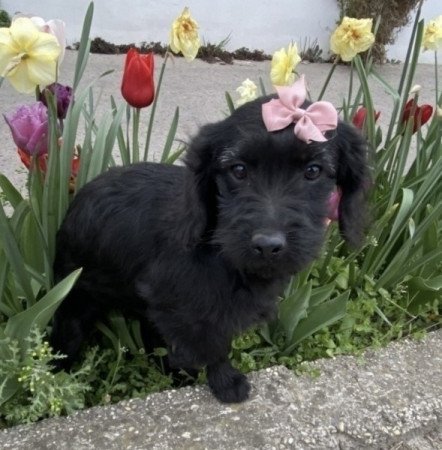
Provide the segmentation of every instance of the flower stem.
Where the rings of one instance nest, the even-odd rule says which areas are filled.
[[[132,146],[133,144],[132,150],[133,148],[132,155],[132,162],[137,163],[135,162],[139,162],[139,130],[140,112],[140,108],[133,108],[134,112],[133,117],[133,137],[132,142],[133,140]]]
[[[169,53],[167,50],[162,64],[154,100],[152,104],[152,108],[147,131],[145,146],[144,156],[143,161],[147,161],[153,125],[156,109],[162,83],[167,61],[169,57]]]
[[[440,105],[438,105],[439,99],[438,78],[438,63],[437,50],[434,51],[435,59],[435,91],[436,103],[436,107]]]
[[[333,63],[331,68],[326,79],[318,98],[318,100],[319,102],[322,98],[327,88],[331,78],[339,61],[339,56],[337,56]]]

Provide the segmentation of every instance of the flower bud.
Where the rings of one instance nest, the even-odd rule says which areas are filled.
[[[420,92],[422,88],[422,86],[417,84],[413,86],[410,91],[410,95],[416,94]]]
[[[72,98],[72,88],[68,86],[63,85],[59,83],[54,83],[47,86],[40,95],[40,100],[47,106],[46,100],[46,96],[45,92],[48,91],[52,93],[55,96],[57,105],[57,118],[63,119],[66,117],[67,111]]]

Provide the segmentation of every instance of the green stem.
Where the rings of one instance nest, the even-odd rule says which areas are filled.
[[[413,26],[412,33],[410,39],[410,43],[407,50],[406,58],[403,65],[403,69],[400,80],[398,91],[400,96],[402,95],[406,77],[409,66],[410,60],[412,54],[413,46],[414,41],[415,43],[415,38],[419,21],[423,0],[421,0],[418,6],[416,13],[415,20]]]
[[[354,64],[353,60],[351,61],[350,76],[349,85],[347,103],[348,108],[351,103],[352,94],[353,90],[353,82],[354,68]],[[345,119],[347,120],[351,120],[351,117],[354,117],[352,116],[349,117]]]
[[[435,61],[435,93],[436,103],[436,107],[438,107],[439,106],[438,102],[439,100],[438,77],[438,63],[437,50],[434,51]],[[442,105],[440,105],[441,108],[442,106]]]
[[[129,163],[133,161],[129,160],[131,159],[131,155],[130,150],[131,146],[130,141],[130,132],[129,134],[131,115],[131,111],[132,107],[128,104],[126,106],[126,121],[125,128],[126,140],[126,144],[128,151]]]
[[[333,63],[331,68],[326,79],[318,98],[318,100],[319,102],[322,98],[327,88],[333,74],[339,61],[339,56],[337,56]]]
[[[374,117],[374,110],[373,103],[370,90],[368,83],[368,76],[363,64],[362,60],[359,54],[354,57],[355,66],[357,71],[363,94],[364,102],[364,106],[367,108],[366,121],[367,138],[372,150],[376,148],[376,135]]]
[[[140,108],[133,108],[134,113],[133,116],[133,137],[132,142],[133,140],[132,162],[137,163],[135,162],[139,162],[139,130],[140,112]]]
[[[156,109],[159,96],[163,78],[166,66],[167,61],[169,57],[169,52],[167,51],[161,67],[159,78],[154,100],[152,104],[152,108],[148,126],[148,128],[145,145],[144,157],[143,161],[147,161],[150,143],[153,126]]]

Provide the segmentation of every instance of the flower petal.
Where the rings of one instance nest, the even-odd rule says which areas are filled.
[[[29,74],[27,69],[22,67],[18,67],[9,73],[8,78],[13,87],[19,92],[23,93],[30,94],[34,92],[37,84],[29,78]],[[26,62],[21,62],[20,65],[26,65]]]
[[[5,72],[6,68],[10,65],[11,60],[18,54],[17,50],[10,36],[9,30],[5,28],[0,28],[0,76],[5,76],[4,72]]]
[[[28,72],[29,79],[34,82],[34,85],[42,85],[44,86],[53,83],[56,79],[56,61],[51,59],[45,58],[34,58],[26,60]]]
[[[31,48],[34,42],[38,37],[39,32],[38,29],[30,19],[26,17],[19,17],[12,22],[10,28],[9,28],[12,39],[19,48],[26,51]]]
[[[30,58],[45,58],[49,59],[56,60],[60,54],[61,50],[56,38],[51,34],[40,32],[34,41],[32,47],[28,49],[28,54]]]

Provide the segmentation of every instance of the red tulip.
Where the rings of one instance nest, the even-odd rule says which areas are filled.
[[[153,53],[145,54],[140,54],[136,49],[132,48],[127,52],[121,89],[122,95],[129,105],[138,108],[148,107],[153,101],[155,92],[154,85],[154,57]]]
[[[360,107],[356,112],[352,120],[352,122],[357,128],[362,130],[365,122],[366,121],[367,109],[364,107]],[[376,122],[380,116],[380,112],[373,111],[374,115],[374,121]]]
[[[413,120],[413,133],[417,132],[423,124],[424,125],[430,119],[433,113],[433,107],[427,104],[423,104],[423,105],[419,107],[415,99],[410,99],[406,104],[403,112],[402,119],[402,123],[406,124],[412,114]]]

